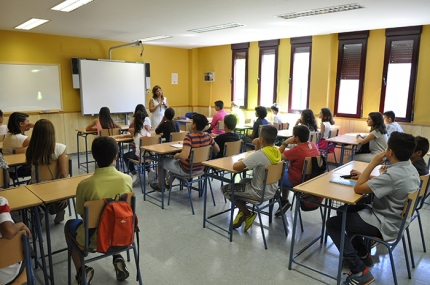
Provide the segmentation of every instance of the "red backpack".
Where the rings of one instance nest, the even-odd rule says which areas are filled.
[[[134,241],[134,233],[137,228],[137,216],[134,215],[131,205],[127,202],[127,198],[133,193],[127,193],[122,195],[117,194],[115,198],[104,199],[105,204],[100,217],[97,233],[97,251],[103,253],[107,252],[110,248],[115,249],[115,247],[129,247]]]

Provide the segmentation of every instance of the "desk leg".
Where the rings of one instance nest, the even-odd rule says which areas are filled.
[[[162,195],[161,200],[161,208],[164,209],[164,194],[165,190],[164,183],[165,185],[164,164],[164,157],[163,155],[159,155],[160,160],[159,161],[158,163],[161,163],[161,174],[159,172],[159,175],[161,175],[161,191]],[[172,185],[169,186],[172,187]]]
[[[294,251],[295,238],[297,225],[298,214],[300,206],[300,200],[298,192],[295,192],[296,199],[295,200],[296,202],[294,214],[293,228],[291,240],[290,255],[288,269],[291,270],[292,268],[292,266]]]
[[[233,176],[231,183],[232,187],[231,188],[232,192],[231,201],[230,220],[229,229],[230,238],[230,242],[232,242],[233,233],[233,229],[232,224],[234,219],[233,218],[235,207],[234,188],[235,182],[235,178],[237,173],[236,172]]]
[[[344,157],[345,148],[345,144],[342,144],[341,149],[340,159],[339,166],[342,166],[343,165]]]
[[[207,193],[207,181],[208,179],[207,174],[210,168],[208,167],[206,167],[205,174],[205,178],[204,183],[205,185],[203,194],[204,204],[203,221],[203,228],[205,228],[206,222],[206,215]]]
[[[342,217],[342,227],[341,231],[342,235],[341,236],[341,240],[339,252],[339,261],[338,266],[337,281],[337,285],[339,285],[341,281],[342,270],[343,266],[343,256],[345,239],[346,233],[345,235],[346,222],[346,218],[348,207],[347,203],[346,205],[345,203],[344,211]]]
[[[43,270],[44,274],[45,284],[49,284],[49,277],[47,271],[45,256],[43,244],[42,228],[40,220],[38,207],[37,206],[32,209],[35,219],[33,222],[37,223],[36,224],[36,229],[39,242],[40,256],[40,260],[41,258],[42,265],[41,269]],[[34,236],[33,239],[35,238]],[[37,264],[37,259],[36,262]]]
[[[85,142],[85,147],[86,163],[86,169],[87,173],[89,173],[88,158],[88,148],[87,139],[88,135],[86,135],[84,136]]]
[[[45,220],[46,234],[47,246],[48,252],[48,256],[49,268],[50,272],[49,276],[51,280],[51,284],[54,284],[54,274],[53,267],[52,254],[51,241],[50,234],[49,215],[49,205],[45,205]]]
[[[80,132],[77,132],[76,140],[77,142],[77,153],[78,159],[77,157],[78,161],[78,170],[80,167],[80,153],[79,140]]]

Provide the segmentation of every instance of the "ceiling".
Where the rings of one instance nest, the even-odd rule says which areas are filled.
[[[1,0],[0,5],[0,30],[18,31],[13,28],[32,18],[46,19],[50,21],[28,32],[118,41],[129,43],[142,38],[160,35],[168,35],[172,38],[148,42],[144,44],[191,49],[193,48],[263,40],[325,34],[362,30],[430,24],[430,0],[217,0],[213,1],[199,0],[96,0],[74,11],[67,13],[49,10],[63,0]],[[366,8],[363,9],[287,20],[273,16],[283,14],[352,3],[358,3]],[[194,33],[187,30],[235,22],[246,26],[203,33]]]

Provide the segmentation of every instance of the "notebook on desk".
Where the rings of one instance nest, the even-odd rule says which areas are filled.
[[[351,186],[351,187],[355,186],[356,183],[357,182],[352,180],[340,178],[335,178],[331,180],[330,181],[330,182],[339,184],[347,186]]]
[[[183,148],[183,144],[170,144],[170,146],[177,148]]]

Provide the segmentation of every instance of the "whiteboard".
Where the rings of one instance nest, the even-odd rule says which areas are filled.
[[[81,105],[82,115],[89,115],[98,114],[101,107],[108,107],[112,113],[132,113],[137,104],[145,103],[145,63],[126,62],[80,59],[80,85]]]
[[[62,110],[60,70],[58,65],[34,64],[14,64],[0,63],[0,108],[3,112],[26,111],[55,111]]]

